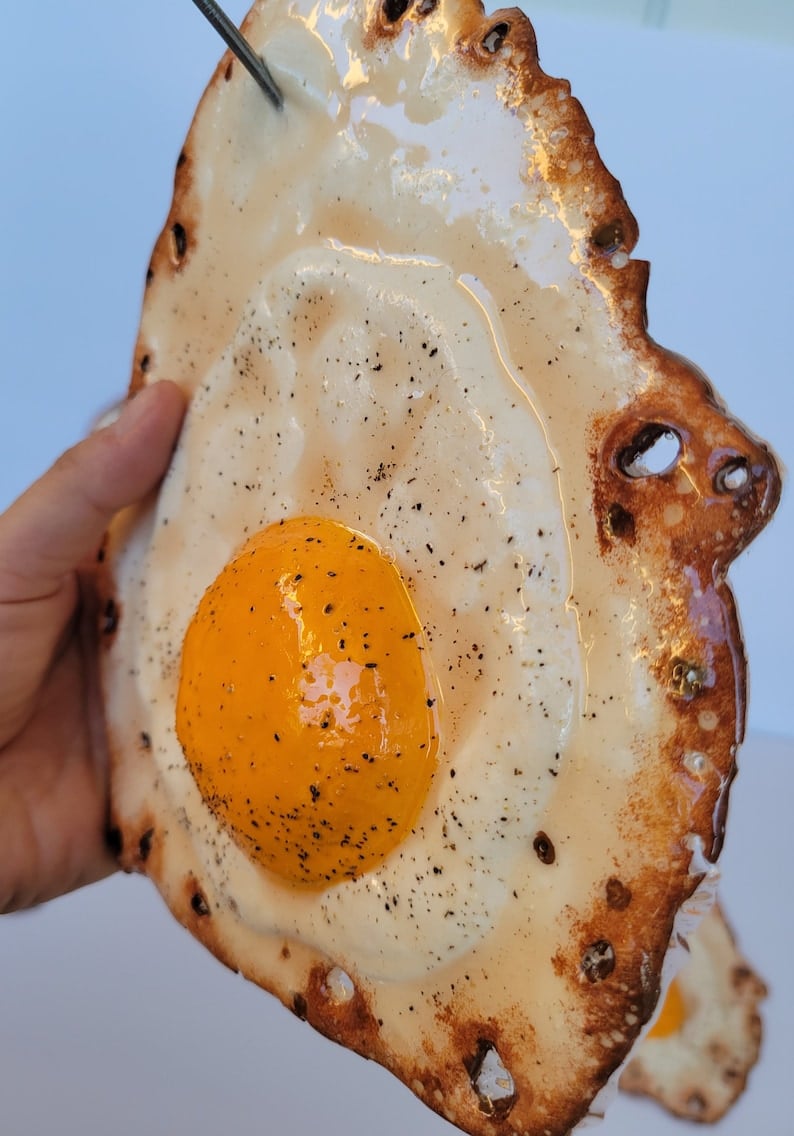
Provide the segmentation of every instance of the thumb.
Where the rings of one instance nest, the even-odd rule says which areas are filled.
[[[166,470],[182,418],[185,400],[176,384],[164,382],[147,387],[125,404],[117,420],[68,450],[57,462],[0,517],[0,603],[26,602],[51,596],[84,559],[95,552],[113,515],[122,507],[136,502],[155,486]]]
[[[125,404],[117,420],[70,449],[0,517],[0,746],[17,732],[29,716],[44,677],[78,602],[77,567],[97,551],[110,520],[119,509],[135,502],[156,486],[166,470],[184,413],[184,399],[177,385],[163,381],[146,388]]]

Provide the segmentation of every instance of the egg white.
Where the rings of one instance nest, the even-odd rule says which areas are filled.
[[[249,299],[236,335],[195,393],[179,450],[160,496],[148,549],[133,570],[146,594],[124,647],[137,669],[138,704],[148,709],[139,729],[149,734],[164,785],[189,828],[214,902],[233,907],[247,926],[307,942],[330,957],[352,959],[359,974],[392,980],[415,976],[467,951],[492,929],[527,860],[564,759],[565,742],[582,695],[581,653],[574,613],[565,607],[570,587],[566,533],[552,455],[535,411],[471,287],[444,264],[320,245],[283,260]],[[276,520],[303,514],[329,516],[372,537],[396,561],[423,623],[442,697],[440,765],[415,830],[374,873],[316,892],[286,885],[249,860],[204,804],[181,751],[174,720],[182,640],[202,594],[247,537]]]

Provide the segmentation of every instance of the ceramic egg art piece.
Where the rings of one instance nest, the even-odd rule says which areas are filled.
[[[745,706],[743,646],[725,572],[775,510],[780,482],[770,451],[731,419],[700,372],[646,334],[647,264],[631,257],[638,226],[595,149],[591,125],[567,83],[541,71],[531,24],[516,8],[486,16],[476,0],[261,0],[242,25],[253,51],[264,55],[285,98],[277,110],[231,54],[220,61],[177,162],[174,202],[150,264],[131,389],[175,377],[189,395],[189,415],[158,497],[121,517],[107,537],[103,668],[112,751],[113,818],[123,866],[151,875],[175,916],[217,955],[329,1037],[386,1066],[433,1110],[470,1134],[561,1136],[604,1107],[604,1090],[628,1061],[623,1083],[697,1119],[714,1118],[736,1097],[757,1054],[761,985],[741,958],[718,912],[693,929],[710,905]],[[742,1042],[715,1056],[713,1020],[696,1005],[709,974],[717,1013]],[[692,1051],[711,1047],[714,1088],[691,1086]],[[690,952],[657,1025],[644,1037],[670,976]]]

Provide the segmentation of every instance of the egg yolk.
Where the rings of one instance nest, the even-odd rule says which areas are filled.
[[[428,793],[436,765],[438,742],[438,697],[421,624],[398,570],[374,542],[337,522],[315,517],[300,517],[269,526],[247,542],[206,591],[185,635],[176,716],[177,732],[189,767],[206,803],[249,857],[288,883],[320,888],[356,877],[378,865],[409,833]]]
[[[680,1030],[686,1019],[686,1009],[679,983],[674,979],[671,983],[666,995],[660,1014],[647,1036],[659,1039],[668,1037]]]

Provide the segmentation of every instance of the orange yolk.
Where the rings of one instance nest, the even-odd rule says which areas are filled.
[[[686,1009],[679,983],[674,979],[669,988],[659,1016],[647,1036],[659,1039],[668,1037],[680,1030],[686,1019]]]
[[[398,570],[372,541],[338,523],[315,517],[300,517],[268,527],[247,542],[204,594],[184,640],[176,719],[177,734],[204,801],[250,857],[288,883],[318,888],[356,877],[378,865],[409,833],[429,790],[437,755],[437,693],[419,620]]]

